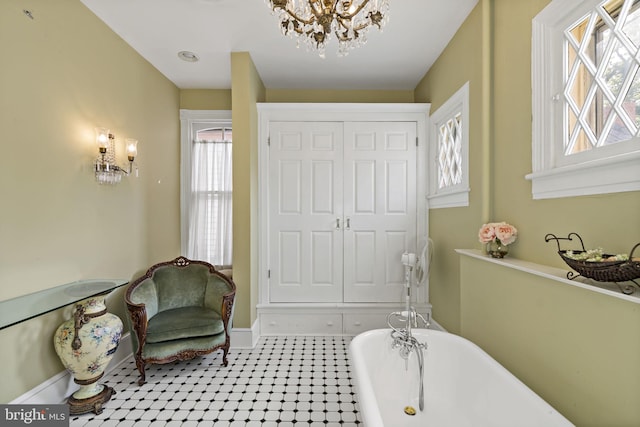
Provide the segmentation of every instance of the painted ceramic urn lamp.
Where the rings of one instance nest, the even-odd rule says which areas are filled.
[[[75,383],[79,384],[80,388],[68,398],[68,404],[70,408],[70,414],[81,414],[91,412],[98,414],[102,412],[103,404],[108,401],[115,392],[113,388],[98,383],[118,347],[123,328],[123,323],[119,317],[108,312],[105,303],[105,298],[112,290],[108,290],[96,295],[92,296],[77,303],[73,317],[60,325],[54,336],[54,347],[64,366],[73,375]]]

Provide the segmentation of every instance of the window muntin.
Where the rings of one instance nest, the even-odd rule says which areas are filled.
[[[467,82],[430,116],[430,133],[429,164],[435,166],[430,168],[429,201],[429,208],[439,208],[468,206],[469,181],[468,172],[468,161],[469,91],[469,83]]]
[[[439,126],[438,139],[438,188],[442,189],[454,186],[462,183],[462,114],[459,112]]]
[[[640,124],[640,64],[637,58],[640,45],[640,6],[638,0],[607,0],[564,30],[563,111],[563,135],[562,156],[570,156],[629,140],[638,136]]]

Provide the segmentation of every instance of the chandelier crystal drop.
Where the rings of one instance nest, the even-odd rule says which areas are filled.
[[[301,41],[310,50],[315,50],[324,58],[327,44],[334,35],[338,42],[338,56],[345,56],[353,49],[364,45],[367,41],[366,36],[370,27],[374,26],[382,30],[388,19],[388,0],[265,0],[278,18],[280,22],[280,27],[283,34],[297,37],[299,46]]]

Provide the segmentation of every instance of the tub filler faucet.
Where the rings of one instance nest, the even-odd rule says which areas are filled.
[[[417,312],[415,308],[410,305],[411,297],[411,274],[416,261],[415,254],[408,254],[404,253],[402,257],[402,261],[405,267],[405,287],[406,291],[405,300],[405,310],[400,312],[393,312],[388,315],[387,320],[388,325],[391,329],[392,345],[392,349],[399,349],[399,354],[405,361],[405,366],[408,370],[408,361],[411,354],[415,352],[418,361],[419,369],[419,408],[421,412],[424,408],[424,356],[423,352],[427,347],[427,343],[419,342],[412,334],[411,330],[420,326],[427,329],[430,325],[430,322]]]
[[[425,329],[430,324],[423,316],[417,313],[412,306],[407,314],[407,311],[399,312],[393,312],[389,314],[387,320],[388,324],[391,329],[392,345],[392,349],[399,349],[399,356],[405,360],[405,369],[408,369],[408,364],[411,354],[415,353],[418,362],[419,370],[419,407],[420,411],[424,411],[424,356],[423,352],[427,347],[427,343],[418,341],[411,333],[411,327],[418,328],[418,319],[423,322]],[[407,325],[403,328],[398,328],[393,324],[403,322]]]

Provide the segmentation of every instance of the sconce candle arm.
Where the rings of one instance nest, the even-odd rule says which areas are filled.
[[[96,140],[98,147],[100,156],[95,163],[95,178],[101,184],[116,184],[121,181],[122,176],[127,176],[132,174],[134,161],[137,154],[137,140],[132,138],[125,139],[125,146],[127,154],[128,164],[128,168],[118,166],[115,161],[115,136],[105,128],[96,128]]]
[[[130,175],[133,171],[133,161],[129,161],[129,165],[128,169],[119,166],[106,163],[101,164],[97,163],[96,164],[96,171],[112,171],[121,173],[125,175]]]

